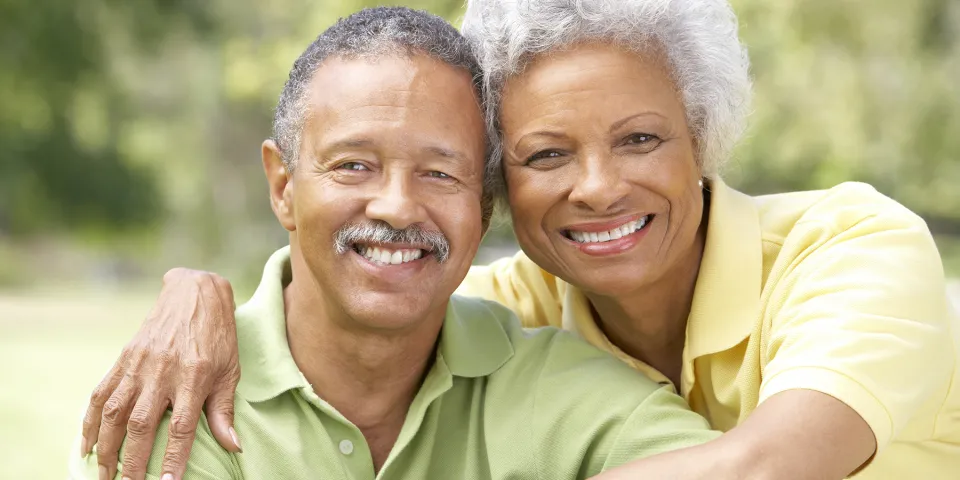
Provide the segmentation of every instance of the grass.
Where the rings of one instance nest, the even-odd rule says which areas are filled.
[[[139,325],[155,298],[150,295],[85,294],[52,292],[13,295],[0,292],[0,422],[0,479],[66,479],[68,455],[77,455],[74,444],[89,394]]]

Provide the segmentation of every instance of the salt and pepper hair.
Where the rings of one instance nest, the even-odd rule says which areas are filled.
[[[747,52],[739,40],[737,19],[727,0],[468,0],[462,31],[475,47],[484,75],[488,132],[491,137],[492,173],[501,180],[502,143],[498,117],[502,90],[507,79],[523,71],[526,64],[539,55],[586,41],[607,41],[654,58],[665,58],[670,73],[684,104],[686,119],[695,142],[697,161],[705,178],[716,178],[743,132],[750,103],[751,85]]]
[[[378,7],[365,9],[341,19],[318,36],[294,63],[280,96],[274,117],[273,138],[280,152],[281,158],[288,170],[293,171],[298,163],[304,125],[308,114],[307,102],[309,86],[316,72],[327,58],[377,58],[382,56],[424,54],[453,67],[462,69],[471,75],[478,101],[483,99],[480,67],[468,42],[456,29],[442,18],[424,11],[413,10],[405,7]],[[485,174],[482,205],[484,224],[489,220],[492,212],[491,182],[496,179]]]

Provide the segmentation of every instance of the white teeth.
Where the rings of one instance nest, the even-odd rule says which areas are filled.
[[[390,265],[397,265],[420,259],[423,254],[422,250],[416,249],[407,249],[389,250],[385,248],[374,247],[370,247],[359,245],[358,250],[362,256],[377,264]]]
[[[631,234],[643,228],[647,223],[650,217],[646,216],[636,221],[632,221],[610,230],[603,232],[582,232],[571,230],[568,231],[570,238],[579,243],[601,243],[619,239],[623,237]]]

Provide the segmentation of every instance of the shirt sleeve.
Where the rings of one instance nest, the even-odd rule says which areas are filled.
[[[520,251],[516,255],[498,260],[488,265],[471,267],[467,276],[456,292],[461,295],[479,297],[497,302],[514,311],[524,327],[561,326],[561,302],[555,277],[542,270]]]
[[[216,441],[204,418],[198,428],[183,480],[225,480],[234,479],[238,480],[243,478],[232,454],[222,449]],[[159,427],[145,476],[149,480],[159,480],[162,475],[162,463],[168,436],[170,413],[168,411]],[[71,454],[68,467],[70,480],[99,480],[99,466],[95,452],[85,458],[75,454]],[[122,466],[119,466],[116,478],[122,478]],[[79,451],[79,438],[71,451]],[[121,464],[124,451],[122,446],[120,453]]]
[[[869,425],[877,438],[878,453],[927,402],[943,403],[954,366],[945,282],[940,257],[924,221],[891,200],[884,210],[868,215],[841,214],[841,222],[806,225],[798,244],[785,243],[783,248],[797,253],[772,292],[770,305],[780,305],[767,313],[770,324],[759,402],[790,389],[809,389],[831,395],[854,409]]]
[[[662,386],[607,354],[587,345],[565,332],[557,332],[551,355],[540,374],[532,408],[534,422],[532,443],[535,449],[538,478],[585,478],[632,461],[661,453],[702,444],[721,436],[720,432],[711,430],[707,420],[689,409],[685,401],[668,386]]]

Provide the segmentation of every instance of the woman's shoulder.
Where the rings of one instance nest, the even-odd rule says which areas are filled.
[[[512,256],[500,259],[486,265],[473,266],[464,280],[458,288],[456,293],[463,296],[473,296],[495,301],[514,311],[525,327],[534,327],[560,324],[560,304],[566,284],[541,268],[521,251]]]
[[[926,224],[922,218],[898,202],[878,191],[869,184],[857,182],[845,182],[831,188],[822,190],[790,192],[752,197],[757,207],[761,229],[765,241],[782,244],[790,237],[809,235],[812,229],[824,235],[838,235],[853,230],[861,231],[865,234],[879,230],[917,229],[929,234]]]

